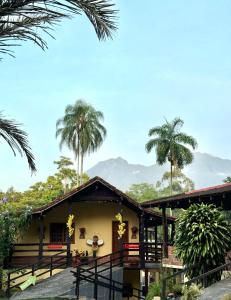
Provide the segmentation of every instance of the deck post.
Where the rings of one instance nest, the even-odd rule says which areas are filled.
[[[173,221],[171,231],[171,242],[173,243],[174,242],[175,232],[175,224]]]
[[[155,245],[156,249],[157,247],[158,239],[157,241],[158,237],[158,234],[157,236],[158,230],[157,231],[157,226],[155,223],[154,229],[154,233]]]
[[[145,283],[144,292],[144,296],[146,296],[148,292],[148,269],[145,269]]]
[[[72,263],[71,254],[71,236],[70,238],[68,231],[66,236],[67,248],[67,267],[70,267]],[[68,201],[68,218],[71,213],[72,215],[72,205],[70,201]]]
[[[168,257],[168,227],[166,213],[166,209],[164,206],[162,209],[162,218],[163,234],[163,257],[166,258]]]
[[[140,267],[143,268],[145,267],[145,255],[144,238],[144,213],[142,212],[139,219],[139,238],[140,248],[139,252],[140,256]]]
[[[39,259],[40,261],[43,257],[43,246],[44,230],[43,217],[42,213],[39,218],[39,253],[38,253]]]

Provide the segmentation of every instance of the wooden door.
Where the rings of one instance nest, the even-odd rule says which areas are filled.
[[[112,224],[112,252],[115,252],[120,250],[121,248],[121,243],[128,243],[128,221],[123,221],[125,224],[125,228],[126,230],[122,238],[123,239],[119,239],[118,231],[118,227],[119,223],[118,221],[113,221]]]

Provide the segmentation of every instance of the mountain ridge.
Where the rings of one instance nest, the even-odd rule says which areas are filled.
[[[131,185],[135,183],[141,183],[146,182],[154,185],[162,177],[163,173],[169,170],[169,165],[167,164],[160,166],[156,164],[146,166],[138,163],[133,165],[119,155],[117,158],[110,158],[106,160],[98,162],[98,163],[87,171],[87,173],[90,177],[99,176],[124,191],[128,190]],[[196,189],[214,185],[221,184],[224,179],[228,176],[231,176],[231,160],[218,157],[208,153],[194,152],[194,159],[192,164],[184,168],[183,173],[194,181]]]

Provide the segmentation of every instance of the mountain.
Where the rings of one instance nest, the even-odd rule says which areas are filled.
[[[156,183],[162,176],[165,171],[169,170],[169,165],[159,166],[156,164],[149,166],[145,166],[138,164],[131,164],[123,158],[119,157],[99,162],[87,171],[87,173],[90,177],[99,176],[125,192],[132,184],[145,182],[150,183]],[[206,153],[195,152],[194,156],[194,160],[192,164],[186,167],[183,171],[195,184],[195,188],[200,188],[214,185],[221,184],[224,178],[231,175],[231,160],[219,158]]]

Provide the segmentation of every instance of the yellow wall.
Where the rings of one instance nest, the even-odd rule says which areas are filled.
[[[71,244],[71,250],[77,249],[84,251],[88,250],[90,256],[91,254],[91,247],[86,244],[87,239],[92,239],[93,235],[97,235],[99,238],[104,240],[104,245],[99,248],[97,255],[102,256],[112,252],[112,221],[116,221],[115,216],[118,212],[119,206],[115,203],[85,202],[72,204],[72,212],[75,217],[74,221],[75,225],[75,244]],[[47,213],[44,219],[45,235],[44,243],[50,243],[50,223],[60,223],[65,222],[66,224],[68,213],[68,207],[66,202]],[[139,221],[136,213],[124,206],[122,206],[123,221],[128,221],[128,231],[129,242],[139,242],[137,233],[137,239],[131,239],[132,234],[131,229],[134,226],[139,226]],[[33,220],[29,229],[23,236],[19,243],[38,243],[39,227],[38,220]],[[79,239],[79,228],[83,227],[86,228],[85,239]],[[25,255],[32,255],[29,252]]]

